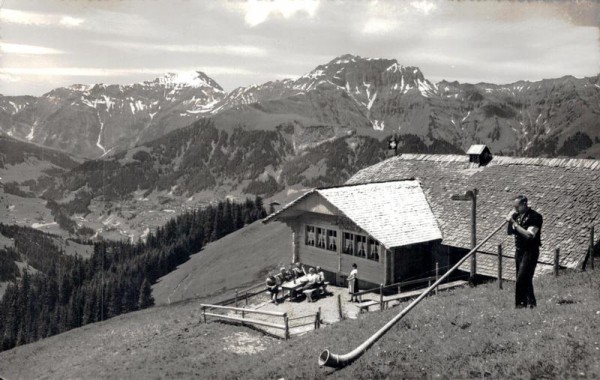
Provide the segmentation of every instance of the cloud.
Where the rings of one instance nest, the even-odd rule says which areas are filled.
[[[427,15],[438,8],[436,4],[430,1],[426,1],[422,0],[424,1],[414,1],[410,3],[411,6],[416,9],[422,12],[423,14]]]
[[[9,74],[0,73],[0,82],[14,83],[17,82],[21,81],[21,78],[17,76]]]
[[[202,67],[197,67],[175,68],[171,67],[165,68],[107,68],[85,67],[8,67],[0,68],[0,75],[19,75],[42,76],[47,77],[51,76],[66,77],[111,77],[146,74],[161,75],[169,72],[180,73],[194,71],[202,71],[209,75],[217,75],[221,74],[236,75],[253,75],[257,73],[238,67],[216,66],[206,66]]]
[[[72,17],[67,15],[57,14],[47,14],[3,8],[0,11],[0,20],[1,22],[18,24],[36,26],[60,26],[70,28],[77,27],[83,24],[85,20],[81,18]]]
[[[363,25],[361,32],[368,35],[371,34],[388,36],[392,33],[400,32],[407,33],[407,32],[414,33],[421,30],[420,26],[425,22],[429,22],[428,17],[433,11],[439,9],[437,5],[429,1],[398,2],[378,1],[369,2],[364,14],[366,20]]]
[[[265,22],[269,19],[275,17],[281,17],[285,19],[289,19],[299,14],[304,14],[311,18],[315,17],[316,12],[319,7],[319,1],[315,0],[274,0],[270,1],[252,0],[229,4],[243,12],[245,21],[249,26],[253,27]]]
[[[368,19],[363,28],[361,32],[368,34],[386,34],[394,31],[399,28],[399,23],[395,20],[391,20],[383,18],[374,17]]]
[[[30,45],[22,44],[16,44],[10,43],[0,42],[0,52],[8,54],[25,55],[48,55],[63,54],[64,52],[60,50],[46,47]]]
[[[267,56],[267,50],[256,46],[246,45],[209,45],[187,44],[156,44],[135,42],[113,41],[95,41],[96,44],[120,49],[131,50],[138,50],[150,52],[164,51],[165,52],[196,53],[204,54],[221,55],[248,56]]]
[[[69,16],[62,16],[60,19],[59,24],[64,26],[71,27],[76,27],[80,25],[84,22],[84,19],[71,17]]]
[[[154,77],[169,71],[200,69],[229,89],[284,77],[297,77],[342,54],[351,53],[366,57],[396,58],[403,65],[418,66],[429,80],[440,79],[507,83],[521,79],[534,80],[565,75],[586,76],[595,75],[599,72],[600,52],[599,4],[592,2],[455,1],[419,0],[393,1],[294,1],[273,0],[177,1],[166,0],[88,1],[7,0],[9,9],[0,10],[1,35],[7,43],[28,44],[34,47],[6,47],[22,53],[2,51],[1,67],[8,68],[12,80],[21,78],[20,82],[11,84],[4,78],[2,93],[19,94],[46,91],[51,88],[80,81],[112,83],[130,83]],[[43,48],[64,51],[61,55]]]

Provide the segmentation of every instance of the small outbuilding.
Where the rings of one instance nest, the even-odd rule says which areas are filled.
[[[482,166],[486,165],[491,161],[492,155],[490,149],[485,145],[480,144],[476,144],[471,146],[467,152],[467,154],[469,157],[469,162]]]

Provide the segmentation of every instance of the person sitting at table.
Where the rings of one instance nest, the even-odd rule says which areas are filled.
[[[316,274],[318,278],[317,282],[319,287],[321,287],[323,295],[324,294],[332,294],[327,289],[327,285],[325,281],[325,275],[320,266],[316,266]]]
[[[272,273],[269,273],[269,274],[266,279],[266,285],[267,289],[271,295],[271,300],[274,304],[278,304],[278,296],[279,286],[275,277]]]
[[[295,279],[299,278],[305,275],[306,275],[306,271],[304,267],[298,262],[297,262],[294,267],[292,272]]]
[[[318,267],[317,265],[316,269],[316,273],[318,277],[318,282],[321,286],[325,281],[325,277],[324,273],[319,265]]]
[[[273,276],[275,277],[277,283],[279,286],[286,281],[285,276],[286,275],[282,272],[284,271],[281,271]]]
[[[315,269],[313,268],[309,268],[309,273],[306,275],[307,281],[304,285],[300,290],[300,291],[304,291],[318,288],[319,287],[319,283],[318,282],[319,278],[317,274],[315,273]]]
[[[293,277],[291,273],[284,267],[286,266],[282,266],[280,269],[280,274],[279,274],[282,280],[282,282],[290,281]]]

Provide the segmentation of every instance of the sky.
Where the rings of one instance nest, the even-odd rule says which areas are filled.
[[[373,58],[394,58],[402,65],[419,67],[428,80],[439,81],[508,83],[520,80],[537,80],[572,75],[578,77],[597,75],[600,71],[600,3],[580,1],[446,1],[414,0],[396,1],[274,0],[270,1],[116,0],[0,0],[0,93],[7,95],[40,95],[54,88],[74,84],[109,83],[126,84],[149,80],[170,72],[203,71],[228,91],[240,86],[263,83],[272,80],[298,77],[342,54],[348,53]]]

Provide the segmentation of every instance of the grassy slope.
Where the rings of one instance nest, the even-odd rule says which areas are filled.
[[[268,270],[290,262],[291,258],[291,229],[284,224],[276,222],[265,225],[258,221],[250,225],[206,246],[201,252],[191,256],[190,260],[179,266],[176,270],[161,278],[158,283],[153,286],[153,295],[157,304],[164,304],[196,297],[204,297],[225,292],[229,294],[237,288],[243,289],[263,280]]]
[[[364,315],[358,320],[348,320],[287,341],[274,340],[246,328],[215,323],[198,324],[199,310],[197,301],[153,308],[121,316],[105,322],[84,327],[0,354],[0,376],[11,378],[51,377],[56,378],[146,378],[150,376],[168,378],[212,377],[219,378],[396,378],[435,377],[464,378],[528,378],[532,377],[565,378],[581,377],[596,378],[600,375],[600,273],[575,273],[555,278],[546,276],[536,280],[539,307],[533,310],[514,310],[513,305],[513,285],[509,283],[504,290],[498,290],[494,283],[471,289],[466,288],[427,299],[352,365],[339,371],[317,367],[317,356],[324,347],[336,353],[348,352],[375,331],[398,312],[398,308]],[[237,354],[228,350],[242,332],[248,336],[251,345],[258,346],[262,351],[251,355]]]

